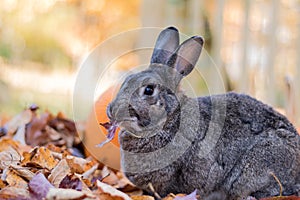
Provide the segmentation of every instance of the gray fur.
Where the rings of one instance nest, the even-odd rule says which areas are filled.
[[[185,96],[180,90],[178,85],[183,75],[187,75],[191,70],[184,67],[185,74],[180,73],[179,68],[163,63],[152,63],[147,70],[129,76],[124,82],[117,96],[108,108],[108,116],[119,124],[121,128],[119,139],[121,146],[121,163],[126,176],[139,187],[149,191],[149,182],[153,185],[156,192],[162,196],[172,193],[189,193],[197,189],[201,197],[207,197],[207,199],[217,199],[224,195],[224,199],[241,199],[251,195],[256,198],[279,195],[279,186],[270,173],[274,173],[282,183],[284,189],[283,194],[288,195],[297,193],[300,185],[300,138],[294,127],[286,118],[267,105],[249,96],[242,94],[232,93],[202,97],[196,99]],[[193,58],[191,52],[195,51],[195,47],[184,46],[184,51],[180,53],[193,65],[184,65],[193,68],[201,50],[197,49]],[[155,85],[153,95],[145,95],[145,87]],[[203,43],[197,48],[202,48]],[[177,56],[172,55],[170,59]],[[181,44],[178,49],[182,48]]]

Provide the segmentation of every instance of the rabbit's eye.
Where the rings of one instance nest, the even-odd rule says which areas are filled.
[[[149,96],[153,95],[154,91],[154,85],[148,85],[145,87],[144,94],[144,95],[148,95]]]

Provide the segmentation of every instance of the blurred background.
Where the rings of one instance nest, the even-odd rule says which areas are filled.
[[[201,58],[201,69],[216,91],[235,91],[249,94],[267,103],[272,105],[285,114],[296,124],[300,125],[300,21],[300,0],[294,0],[163,0],[44,0],[1,0],[0,11],[0,120],[15,114],[32,103],[38,104],[42,108],[56,112],[61,111],[72,117],[72,92],[77,72],[80,66],[91,51],[99,44],[116,34],[143,27],[163,27],[174,25],[183,33],[190,36],[195,35],[202,35],[206,41],[205,48],[213,63],[207,57]],[[121,57],[115,64],[116,68],[126,71],[132,66],[137,66],[140,60],[133,55]],[[137,37],[122,41],[109,47],[107,53],[117,48],[123,48],[133,47],[142,41]],[[219,84],[213,85],[217,75],[212,69],[212,64],[217,66],[224,84],[221,89]],[[201,94],[205,95],[209,93],[202,80],[193,80]]]

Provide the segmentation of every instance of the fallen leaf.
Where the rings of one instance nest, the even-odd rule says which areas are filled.
[[[98,169],[99,163],[96,163],[95,165],[83,173],[82,176],[83,179],[87,179],[92,176],[93,173]]]
[[[117,185],[115,185],[115,187],[123,192],[130,193],[140,193],[141,191],[142,190],[135,188],[137,187],[133,185],[124,174],[125,173],[119,172],[117,172],[117,176],[119,180],[118,181]]]
[[[64,188],[73,189],[78,191],[82,191],[82,181],[77,177],[72,174],[68,175],[66,175],[62,180],[59,185],[59,188]]]
[[[113,140],[114,137],[116,133],[117,129],[117,127],[118,127],[116,122],[108,122],[104,123],[100,123],[100,125],[104,127],[107,131],[108,132],[107,137],[107,139],[99,144],[98,143],[97,147],[101,147],[112,140]]]
[[[63,118],[62,117],[59,113],[58,116],[50,120],[49,119],[48,125],[60,133],[61,133],[61,136],[65,142],[66,146],[69,148],[77,144],[73,142],[77,141],[76,140],[77,134],[75,123],[73,121]],[[79,140],[78,140],[79,142],[81,141]]]
[[[4,151],[5,150],[9,147],[11,147],[15,149],[18,149],[19,145],[19,142],[16,141],[11,139],[11,138],[4,137],[0,139],[0,152]]]
[[[143,195],[139,196],[131,196],[131,199],[134,200],[155,200],[155,198],[151,196],[146,195]]]
[[[47,111],[39,116],[35,115],[31,121],[26,127],[25,138],[26,144],[33,146],[41,146],[47,144],[50,140],[48,134],[45,134],[44,131],[45,126],[46,126],[49,119],[50,115]]]
[[[7,186],[7,185],[1,178],[0,181],[0,190]]]
[[[130,197],[126,194],[107,184],[103,183],[98,180],[97,181],[97,186],[100,191],[104,193],[107,193],[113,196],[120,197],[121,197],[125,200],[130,200]]]
[[[84,192],[86,194],[92,194],[92,192],[88,186],[86,185],[86,181],[83,180],[81,176],[82,175],[76,174],[70,174],[65,177],[64,178],[61,182],[59,186],[59,188],[73,189]]]
[[[0,152],[0,169],[2,169],[2,170],[10,166],[11,165],[16,165],[20,162],[22,158],[19,154],[13,147],[9,146],[4,151]]]
[[[124,198],[117,196],[112,196],[111,194],[107,193],[102,193],[95,195],[99,198],[97,199],[104,200],[124,200]]]
[[[16,133],[13,138],[14,140],[19,142],[24,145],[26,145],[25,138],[25,126],[27,125],[23,124],[18,127],[20,128],[18,128]]]
[[[59,187],[59,185],[66,175],[67,176],[70,172],[71,174],[71,170],[66,160],[67,159],[62,159],[51,172],[51,173],[48,178],[48,179],[55,187]]]
[[[28,188],[28,185],[27,181],[26,181],[11,169],[9,169],[6,174],[6,178],[5,180],[8,184],[10,186],[20,188]]]
[[[11,199],[24,200],[28,200],[33,199],[30,196],[30,195],[29,191],[25,188],[12,187],[8,186],[0,190],[0,199]]]
[[[77,173],[81,174],[88,170],[89,169],[93,167],[94,163],[85,159],[73,156],[69,156],[69,154],[66,158],[66,160],[70,168],[72,173]]]
[[[78,200],[86,198],[95,198],[95,196],[90,194],[87,194],[83,192],[71,189],[55,188],[50,188],[49,192],[47,194],[46,199],[49,200],[71,200],[75,199]]]
[[[54,186],[50,184],[50,183],[42,173],[38,173],[31,179],[28,185],[29,185],[30,193],[31,191],[31,196],[37,199],[41,199],[45,198],[50,189],[50,188],[54,188]]]
[[[178,196],[175,197],[174,200],[197,200],[197,190],[194,190],[193,192],[187,195],[182,197]]]
[[[300,200],[300,197],[294,196],[276,196],[274,197],[262,198],[259,200]]]
[[[23,155],[24,159],[22,161],[22,166],[32,166],[38,168],[45,168],[49,170],[51,170],[56,166],[57,162],[51,153],[51,151],[44,147],[36,147],[30,152],[24,152]]]
[[[61,133],[60,133],[51,127],[47,125],[45,127],[45,131],[47,135],[48,135],[51,142],[60,146],[66,143],[64,142],[66,141],[59,141],[63,139],[62,138]]]
[[[122,190],[119,191],[122,191],[131,197],[134,196],[142,196],[143,195],[143,191],[140,189],[135,188],[135,190],[127,192],[126,192]]]
[[[32,111],[29,109],[24,110],[24,111],[17,115],[5,124],[4,127],[6,129],[7,133],[7,135],[13,135],[17,130],[20,126],[28,124],[31,120],[32,116]]]
[[[28,181],[30,181],[35,175],[34,173],[27,168],[23,167],[19,165],[11,164],[10,167],[13,171],[21,177]]]
[[[109,170],[107,166],[104,166],[101,172],[102,179],[101,182],[106,183],[110,185],[114,185],[113,186],[118,184],[119,180],[119,179],[115,173],[113,171]]]

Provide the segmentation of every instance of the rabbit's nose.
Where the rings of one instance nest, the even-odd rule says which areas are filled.
[[[109,119],[112,119],[113,118],[112,113],[112,107],[110,103],[107,107],[106,112],[107,115]]]

